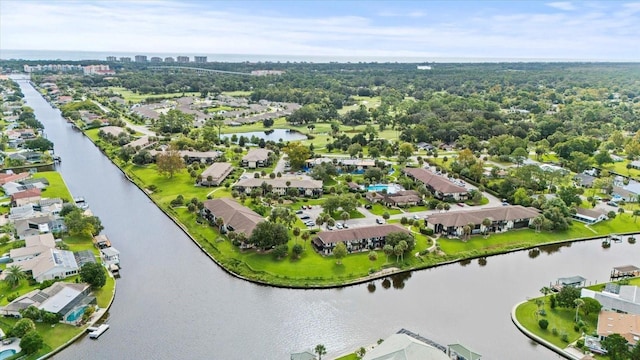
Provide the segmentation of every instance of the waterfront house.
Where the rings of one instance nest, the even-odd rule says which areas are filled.
[[[23,172],[18,174],[15,174],[11,172],[12,173],[0,173],[0,185],[3,185],[9,182],[19,182],[30,177],[32,175],[31,174],[27,172]]]
[[[231,163],[225,163],[214,163],[205,170],[203,172],[200,177],[199,184],[203,186],[219,186],[227,177],[233,170],[233,167]]]
[[[323,191],[323,182],[320,180],[303,180],[295,178],[277,178],[273,179],[267,178],[249,178],[240,180],[234,185],[233,189],[241,192],[250,193],[254,189],[258,189],[263,190],[270,189],[271,192],[281,195],[287,194],[289,188],[297,189],[299,195],[317,197],[322,195]]]
[[[91,290],[89,285],[85,283],[72,283],[58,282],[42,290],[37,289],[19,297],[0,309],[0,313],[5,316],[21,317],[20,310],[24,310],[30,306],[60,315],[63,322],[74,323],[81,319],[81,309],[91,304],[95,304],[96,300],[91,294]]]
[[[33,258],[51,249],[55,249],[55,239],[51,233],[28,236],[24,238],[25,246],[20,248],[10,249],[9,256],[15,263]]]
[[[74,254],[70,251],[55,249],[50,249],[30,259],[21,261],[17,264],[23,271],[32,276],[36,282],[41,283],[46,280],[63,279],[77,274],[79,270]]]
[[[599,292],[585,288],[581,288],[581,297],[589,297],[599,301],[602,305],[602,310],[609,310],[621,313],[635,314],[640,315],[640,288],[636,286],[626,285],[620,286],[610,286]]]
[[[600,339],[603,340],[610,335],[615,334],[619,334],[628,341],[628,346],[632,347],[635,346],[640,339],[640,314],[626,314],[613,311],[601,311],[598,316],[597,333]]]
[[[437,348],[410,335],[402,333],[398,333],[387,337],[384,341],[365,353],[361,360],[388,360],[392,359],[413,360],[452,360],[442,349]]]
[[[143,136],[123,146],[126,147],[130,147],[136,149],[141,149],[146,147],[150,144],[150,140],[149,136]]]
[[[330,255],[337,244],[341,242],[345,244],[349,252],[369,250],[377,248],[382,248],[385,244],[385,240],[387,235],[394,232],[401,232],[411,234],[406,228],[396,224],[387,224],[383,225],[378,225],[345,229],[339,230],[323,231],[319,232],[313,242],[315,249],[321,253],[326,255]]]
[[[601,221],[608,219],[606,215],[602,210],[594,210],[577,207],[576,212],[572,217],[576,220],[585,223],[590,224],[594,224]]]
[[[54,232],[61,232],[66,230],[66,227],[62,219],[58,219],[54,216],[50,214],[48,215],[42,215],[36,214],[34,217],[24,218],[14,221],[14,227],[18,238],[23,239],[27,236]]]
[[[440,213],[429,215],[427,222],[427,227],[433,230],[436,234],[440,233],[451,236],[464,236],[464,226],[473,224],[472,234],[483,233],[487,231],[492,232],[502,232],[514,229],[525,228],[529,226],[534,218],[539,215],[539,211],[534,208],[517,205],[513,206],[504,206],[480,209],[455,211],[444,213]],[[491,225],[485,227],[482,223],[485,218],[491,219]]]
[[[120,254],[118,250],[113,247],[108,247],[100,249],[100,253],[104,263],[110,266],[111,265],[119,265],[119,256]]]
[[[463,201],[468,198],[468,191],[464,187],[457,185],[450,180],[440,175],[438,175],[428,170],[420,168],[405,168],[401,171],[406,175],[414,180],[424,184],[427,189],[433,193],[435,198],[442,200],[448,200]]]
[[[107,236],[103,234],[100,234],[93,237],[93,242],[95,246],[99,249],[103,249],[108,247],[112,247],[110,241]]]
[[[269,155],[271,152],[271,150],[260,148],[252,149],[242,158],[242,166],[245,167],[251,168],[264,167],[269,165],[270,161]]]
[[[257,225],[265,220],[262,216],[250,209],[229,198],[221,198],[208,200],[204,202],[204,207],[201,213],[204,218],[208,220],[211,225],[214,225],[217,218],[222,218],[224,222],[222,228],[228,231],[242,232],[249,237]]]

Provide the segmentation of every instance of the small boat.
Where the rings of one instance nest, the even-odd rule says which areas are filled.
[[[96,328],[89,328],[92,329],[96,329],[89,333],[89,337],[93,339],[97,339],[100,336],[107,330],[109,329],[109,325],[107,324],[102,324]]]

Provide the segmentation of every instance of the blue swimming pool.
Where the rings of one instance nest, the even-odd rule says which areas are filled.
[[[78,319],[81,318],[85,311],[85,308],[87,307],[82,307],[77,309],[76,309],[66,317],[66,321],[70,322],[74,322]]]
[[[369,185],[367,188],[368,191],[383,192],[381,191],[386,190],[387,193],[392,194],[403,190],[405,189],[401,186],[397,184],[372,184],[374,185]]]
[[[16,354],[16,350],[12,349],[6,349],[8,350],[1,351],[0,354],[0,360],[6,359],[7,358],[15,354]]]

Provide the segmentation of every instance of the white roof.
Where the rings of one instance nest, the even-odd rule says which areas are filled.
[[[101,251],[105,256],[109,257],[113,256],[118,255],[120,254],[118,250],[112,247],[106,247],[108,248],[101,249]]]
[[[43,302],[39,308],[48,312],[57,313],[77,297],[80,293],[82,292],[74,288],[65,286],[57,293]]]
[[[383,341],[382,343],[366,353],[362,360],[450,360],[448,356],[442,351],[405,334],[393,334]]]

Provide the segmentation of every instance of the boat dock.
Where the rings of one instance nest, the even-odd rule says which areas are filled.
[[[89,337],[93,339],[97,339],[100,336],[107,330],[109,329],[109,325],[107,324],[102,324],[97,327],[91,327],[87,328],[87,331],[91,331],[89,333]]]
[[[625,265],[623,266],[619,266],[612,269],[610,276],[610,280],[614,280],[627,278],[640,276],[640,268],[636,266],[632,265]]]

